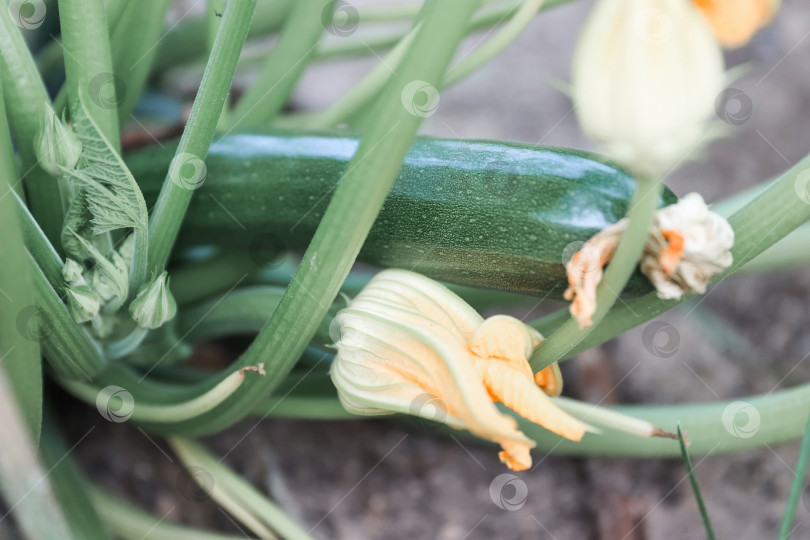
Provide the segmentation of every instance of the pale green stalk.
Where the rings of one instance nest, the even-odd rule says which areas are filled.
[[[187,208],[195,189],[204,181],[204,160],[213,137],[215,129],[229,91],[237,61],[248,30],[256,0],[244,0],[237,2],[228,2],[218,34],[187,124],[159,196],[149,224],[149,268],[156,272],[164,269]],[[184,168],[194,168],[193,178],[184,177]]]
[[[268,57],[256,80],[236,105],[225,127],[229,131],[239,127],[263,125],[269,122],[276,116],[290,96],[295,85],[314,54],[321,36],[324,31],[323,14],[332,10],[336,0],[297,0],[294,5],[277,44]]]
[[[0,81],[3,87],[3,95],[5,107],[14,140],[21,159],[20,176],[25,184],[29,204],[34,215],[49,239],[55,246],[62,246],[59,242],[62,224],[63,208],[57,181],[39,166],[35,149],[35,141],[50,107],[50,100],[25,42],[18,28],[12,21],[7,9],[0,9]],[[9,183],[15,184],[12,180],[18,176],[8,178]]]
[[[109,530],[119,538],[126,540],[245,540],[243,535],[234,536],[181,526],[164,520],[160,516],[151,515],[106,491],[94,486],[89,486],[89,495],[102,520]]]

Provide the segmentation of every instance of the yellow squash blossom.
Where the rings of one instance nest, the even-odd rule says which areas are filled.
[[[649,236],[640,263],[641,269],[654,285],[661,299],[677,299],[688,293],[704,293],[712,277],[729,267],[734,260],[730,251],[734,241],[734,231],[724,218],[711,211],[699,194],[691,193],[682,198],[678,203],[662,208],[655,213],[650,228]],[[626,218],[596,234],[572,258],[566,265],[569,287],[565,292],[566,299],[573,300],[570,311],[582,327],[590,326],[592,316],[596,309],[596,289],[602,278],[602,269],[610,260],[628,223]]]
[[[731,48],[741,46],[748,42],[755,32],[767,24],[778,10],[780,5],[780,0],[694,0],[694,3],[707,19],[718,41],[725,47]]]
[[[515,318],[499,315],[485,320],[459,297],[440,284],[421,275],[401,270],[387,270],[379,273],[347,307],[339,312],[340,338],[337,344],[338,353],[331,370],[331,376],[343,405],[350,413],[361,415],[412,414],[440,420],[457,429],[464,429],[501,445],[500,459],[515,471],[531,467],[530,449],[536,444],[520,431],[515,420],[497,409],[495,402],[501,402],[524,417],[568,439],[580,440],[590,427],[561,410],[545,391],[558,394],[562,383],[555,365],[534,376],[527,360],[543,338],[539,333]],[[433,403],[441,412],[427,411],[426,403]]]
[[[637,174],[659,176],[687,157],[703,141],[706,121],[713,116],[715,99],[725,86],[722,51],[706,20],[689,0],[598,0],[581,31],[574,54],[572,68],[573,98],[579,123],[586,134],[601,145],[602,150]]]

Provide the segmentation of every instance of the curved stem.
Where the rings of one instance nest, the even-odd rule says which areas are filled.
[[[593,317],[593,325],[583,329],[573,317],[569,318],[539,346],[530,360],[531,367],[536,372],[561,359],[580,343],[598,326],[615,302],[637,265],[649,234],[649,228],[663,185],[659,182],[643,178],[638,184],[631,203],[628,225],[598,287],[596,297],[597,307]]]
[[[289,97],[294,87],[313,55],[324,29],[322,13],[332,9],[336,0],[297,0],[285,25],[278,43],[267,59],[255,82],[239,101],[228,118],[226,129],[230,130],[245,126],[266,124],[275,117]]]
[[[39,166],[34,145],[42,123],[51,105],[47,92],[19,29],[13,23],[7,9],[3,8],[0,12],[0,82],[3,86],[3,96],[6,112],[16,146],[21,158],[20,178],[24,181],[31,210],[45,234],[57,249],[61,248],[60,238],[63,215],[62,201],[57,181]]]
[[[611,414],[618,413],[653,425],[666,431],[675,432],[679,421],[688,435],[690,454],[713,454],[740,451],[797,439],[802,436],[810,409],[810,383],[765,395],[744,397],[725,401],[679,405],[632,405],[612,407],[601,407],[587,403],[565,400],[563,404],[570,414],[587,422],[592,421],[595,408],[598,412],[602,433],[588,434],[579,442],[565,440],[503,407],[502,411],[515,417],[521,431],[537,442],[537,449],[568,455],[598,455],[640,457],[677,457],[681,453],[676,441],[654,437],[641,438],[609,428]],[[287,394],[267,397],[255,406],[252,414],[262,417],[277,417],[301,419],[339,419],[344,420],[364,418],[349,414],[343,408],[333,387],[317,377],[305,376],[295,380]],[[481,441],[466,432],[462,432],[463,436]],[[447,433],[460,434],[457,430],[446,428]]]
[[[238,58],[248,30],[256,0],[228,2],[215,43],[187,123],[149,223],[149,268],[155,272],[164,269],[187,208],[195,189],[204,181],[204,159],[207,154],[219,118],[229,91]],[[194,169],[193,178],[186,178],[183,169],[190,167]]]
[[[114,410],[107,404],[108,414],[124,420],[131,418],[136,421],[156,423],[166,423],[181,422],[198,416],[214,408],[235,392],[244,381],[245,377],[245,370],[240,370],[232,373],[206,393],[182,403],[167,405],[143,404],[133,399],[131,405],[125,401],[122,407],[122,411]],[[109,387],[100,389],[95,385],[72,381],[59,381],[63,387],[76,397],[88,403],[95,403],[99,407],[100,394]],[[116,396],[112,394],[106,397],[108,401]],[[133,398],[128,391],[128,400]]]

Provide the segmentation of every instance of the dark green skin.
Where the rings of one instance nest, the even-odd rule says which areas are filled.
[[[360,261],[379,266],[409,269],[439,280],[466,285],[512,291],[560,299],[566,287],[563,254],[570,258],[576,248],[571,242],[583,242],[602,229],[624,217],[636,183],[626,173],[586,152],[502,142],[420,139],[416,140],[359,256]],[[214,142],[206,159],[207,177],[192,199],[178,242],[184,246],[207,244],[250,247],[256,253],[306,249],[336,186],[359,143],[356,138],[331,134],[280,134],[276,132],[231,134]],[[170,144],[163,149],[149,148],[126,157],[149,205],[155,202],[175,148]],[[637,273],[624,292],[632,297],[652,290],[646,278]],[[676,202],[676,197],[668,190],[660,204]]]

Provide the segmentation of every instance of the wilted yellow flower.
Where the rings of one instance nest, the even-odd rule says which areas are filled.
[[[692,0],[708,20],[717,39],[725,47],[738,47],[747,43],[754,33],[767,24],[779,9],[780,0]]]
[[[411,414],[441,421],[457,429],[464,429],[502,445],[501,460],[514,470],[523,470],[531,466],[530,450],[536,444],[519,430],[514,419],[500,412],[494,403],[501,402],[529,420],[569,439],[580,440],[589,427],[561,410],[538,384],[552,393],[560,391],[561,380],[555,366],[546,368],[535,377],[527,361],[542,338],[538,332],[516,319],[506,316],[495,316],[485,320],[460,298],[437,282],[415,273],[398,270],[386,270],[378,274],[349,305],[336,315],[340,330],[337,355],[331,370],[331,376],[343,405],[349,412],[360,415]]]
[[[732,264],[733,258],[730,250],[734,242],[734,232],[726,220],[710,210],[698,193],[691,193],[682,198],[678,203],[662,208],[655,213],[650,228],[649,236],[640,262],[641,270],[650,280],[656,288],[658,296],[663,299],[677,299],[688,293],[704,293],[711,277],[721,272]],[[573,301],[570,310],[582,327],[590,326],[592,316],[596,309],[596,289],[602,278],[602,269],[610,260],[628,223],[626,218],[592,236],[566,265],[569,287],[565,292],[565,298]]]
[[[572,68],[573,98],[579,122],[585,133],[599,143],[605,152],[638,174],[658,175],[675,165],[700,143],[707,119],[713,114],[715,98],[723,88],[724,78],[722,51],[706,20],[692,3],[685,0],[598,0],[581,31],[574,55]]]

